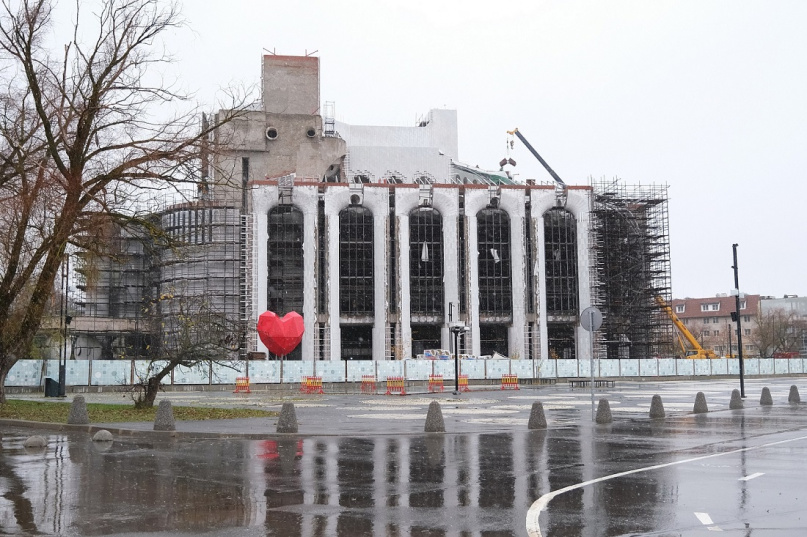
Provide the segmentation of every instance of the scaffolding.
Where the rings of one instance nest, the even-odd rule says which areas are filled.
[[[241,214],[240,208],[200,200],[157,208],[149,213],[150,225],[137,225],[124,228],[110,223],[103,239],[105,250],[100,253],[80,252],[76,271],[79,313],[72,332],[76,339],[78,354],[87,359],[155,359],[171,352],[170,346],[187,327],[189,315],[194,316],[194,325],[210,332],[215,324],[217,332],[215,345],[229,350],[233,358],[242,358],[256,346],[248,327],[251,309],[252,220]]]
[[[668,302],[671,298],[670,273],[670,255],[668,229],[668,202],[666,185],[627,185],[618,180],[604,180],[592,180],[593,200],[590,240],[591,275],[594,304],[603,312],[604,321],[598,336],[597,347],[601,356],[611,359],[622,358],[643,358],[669,354],[673,340],[671,325],[656,304],[655,297],[660,296]]]

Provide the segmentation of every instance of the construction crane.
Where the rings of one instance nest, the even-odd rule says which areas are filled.
[[[679,343],[686,357],[692,359],[701,359],[705,358],[714,359],[718,358],[717,354],[712,349],[704,349],[697,340],[678,317],[662,297],[657,295],[655,298],[656,303],[664,310],[671,320],[676,328]],[[682,337],[687,340],[691,348],[687,349],[683,341]]]
[[[537,159],[557,183],[556,188],[556,204],[559,206],[565,206],[567,197],[567,185],[540,155],[520,132],[518,128],[511,131],[507,131],[507,134],[516,136]]]

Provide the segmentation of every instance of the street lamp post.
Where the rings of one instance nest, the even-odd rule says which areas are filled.
[[[733,259],[734,263],[732,267],[734,272],[734,281],[735,287],[732,291],[732,293],[735,297],[735,310],[737,330],[738,352],[740,379],[740,387],[741,397],[745,399],[744,386],[744,375],[743,352],[742,338],[741,321],[741,314],[740,316],[741,305],[738,278],[737,247],[739,245],[735,243],[733,246]]]

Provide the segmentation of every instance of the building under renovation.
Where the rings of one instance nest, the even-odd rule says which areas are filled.
[[[454,349],[451,328],[456,329],[460,354],[528,359],[588,358],[592,342],[578,321],[581,310],[592,305],[603,311],[604,323],[593,344],[601,358],[648,357],[667,353],[672,339],[669,321],[655,303],[655,296],[671,299],[666,186],[627,186],[618,181],[600,181],[578,186],[529,180],[519,185],[504,171],[481,170],[458,162],[456,110],[433,110],[411,127],[357,126],[335,121],[332,104],[320,105],[319,57],[263,56],[262,99],[253,109],[221,130],[211,144],[226,145],[227,151],[202,168],[198,200],[155,210],[154,219],[173,241],[162,247],[129,231],[118,230],[115,241],[122,253],[83,267],[83,309],[74,322],[75,347],[91,358],[127,358],[164,353],[171,334],[182,330],[181,319],[195,308],[232,323],[227,345],[234,355],[255,357],[267,352],[254,331],[258,316],[267,309],[283,315],[294,310],[304,316],[305,332],[301,345],[284,359],[321,360],[392,360],[417,357],[432,349]]]

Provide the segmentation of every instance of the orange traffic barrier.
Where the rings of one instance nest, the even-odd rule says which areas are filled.
[[[429,375],[428,391],[429,393],[440,392],[444,392],[443,375]]]
[[[519,390],[518,379],[518,375],[512,374],[503,374],[501,380],[501,390],[510,389]]]
[[[376,394],[376,380],[375,376],[371,375],[362,375],[361,384],[361,393],[372,394]]]
[[[468,382],[468,375],[464,375],[460,374],[458,378],[458,386],[459,390],[465,392],[469,392],[470,390]]]
[[[302,378],[301,387],[300,389],[301,393],[312,394],[324,394],[322,382],[322,377],[308,376]]]
[[[387,377],[386,382],[387,388],[386,395],[396,394],[406,395],[405,388],[405,380],[402,376],[400,377]]]
[[[237,377],[235,384],[235,389],[233,393],[251,393],[250,386],[250,381],[249,377]]]

